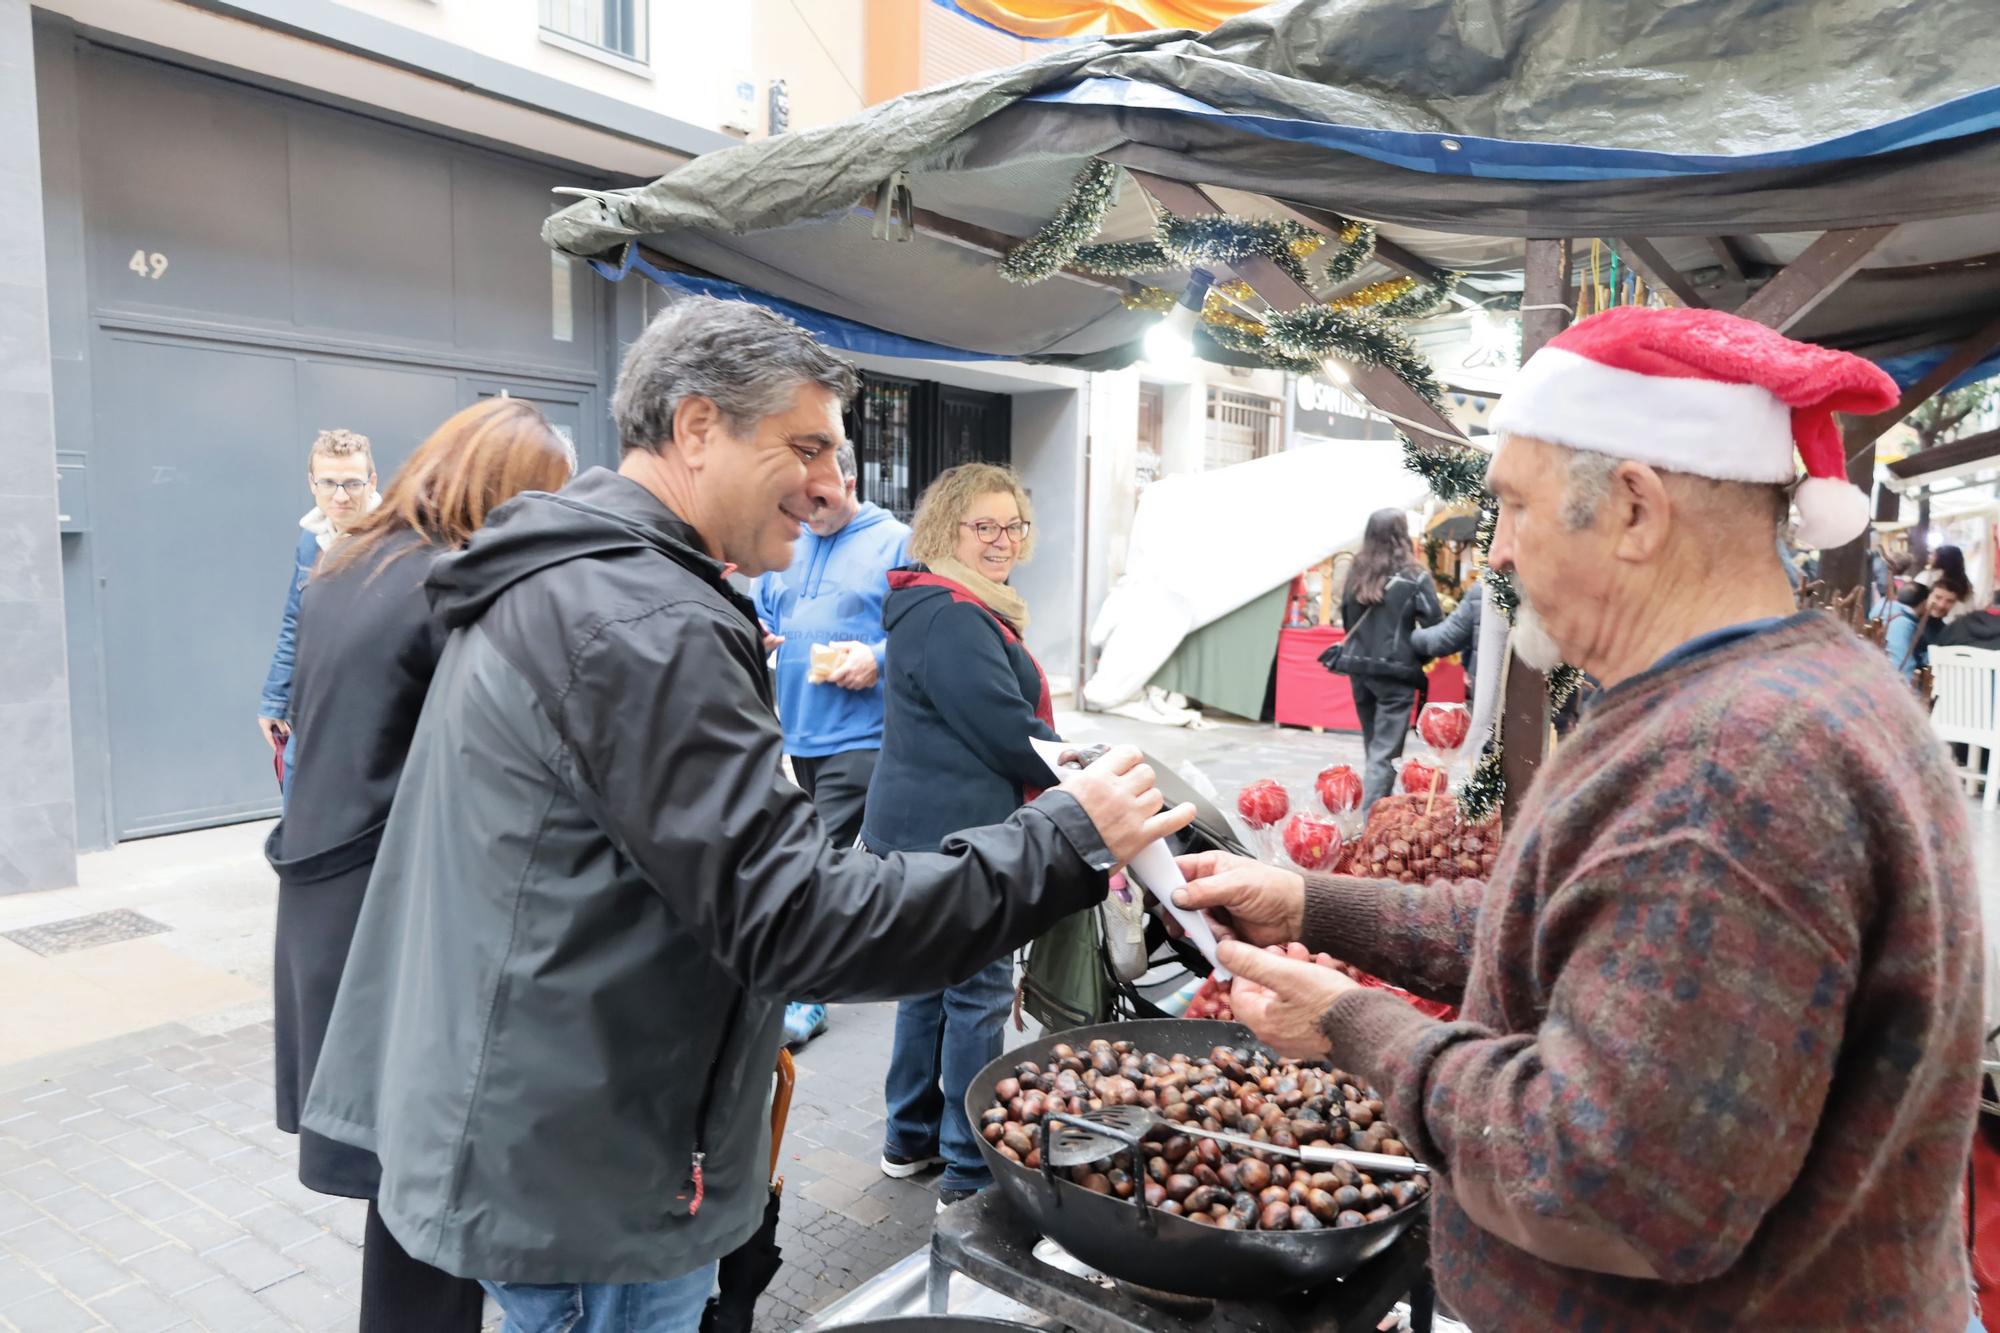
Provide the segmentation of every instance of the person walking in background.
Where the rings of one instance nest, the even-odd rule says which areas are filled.
[[[1384,508],[1367,521],[1362,548],[1351,564],[1342,597],[1343,641],[1338,646],[1335,669],[1348,676],[1363,734],[1366,759],[1363,811],[1395,786],[1395,761],[1402,754],[1418,690],[1425,685],[1424,656],[1411,639],[1417,628],[1435,625],[1443,617],[1433,578],[1417,563],[1404,511]]]
[[[364,1243],[360,1328],[365,1332],[449,1333],[480,1328],[482,1288],[411,1258],[384,1227],[374,1205],[381,1171],[373,1153],[301,1129],[300,1121],[394,793],[445,638],[424,594],[424,580],[436,555],[462,547],[494,507],[523,490],[555,490],[574,468],[568,448],[535,407],[522,399],[492,398],[466,408],[441,425],[396,474],[380,507],[345,526],[346,536],[319,566],[300,598],[292,707],[294,759],[286,814],[267,839],[266,854],[279,878],[274,974],[277,1125],[299,1137],[299,1181],[319,1193],[370,1200]]]
[[[1483,601],[1484,577],[1475,576],[1469,580],[1457,607],[1437,625],[1413,627],[1410,641],[1416,652],[1426,659],[1438,659],[1461,653],[1467,706],[1472,705],[1476,679],[1477,644]]]
[[[335,429],[320,432],[308,453],[308,481],[315,503],[299,521],[300,535],[294,550],[294,567],[260,702],[258,726],[272,750],[283,750],[281,793],[288,790],[293,756],[287,744],[291,729],[289,710],[295,658],[296,628],[302,591],[316,563],[344,531],[380,504],[370,440],[354,431]]]
[[[1046,677],[1023,643],[1029,609],[1008,578],[1032,554],[1032,516],[1027,495],[1010,470],[987,464],[967,464],[946,470],[924,491],[915,514],[910,550],[916,564],[889,575],[886,727],[882,751],[867,801],[861,841],[873,852],[930,851],[961,830],[1004,820],[1049,780],[1049,770],[1030,745],[1031,738],[1057,739]],[[893,1178],[908,1178],[943,1161],[939,1210],[992,1183],[961,1106],[971,1077],[999,1054],[1014,987],[1012,959],[1003,955],[950,987],[900,1003],[886,1082],[887,1123],[880,1169]]]
[[[1887,631],[1884,644],[1890,662],[1906,681],[1913,680],[1917,670],[1928,666],[1928,649],[1941,640],[1948,618],[1961,600],[1946,580],[1940,579],[1934,587],[1913,583],[1889,603],[1886,609]]]
[[[907,562],[910,528],[876,505],[857,499],[857,456],[851,442],[835,451],[842,483],[838,498],[818,497],[789,568],[762,574],[755,582],[753,599],[771,645],[777,650],[775,688],[785,750],[799,785],[809,795],[834,846],[851,847],[859,834],[869,787],[882,741],[885,696],[879,680],[887,641],[881,621],[889,571]],[[795,1002],[787,1006],[785,1032],[788,1043],[804,1043],[826,1028],[826,1006]]]

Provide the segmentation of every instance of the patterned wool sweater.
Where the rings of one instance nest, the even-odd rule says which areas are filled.
[[[1605,692],[1539,776],[1487,882],[1414,889],[1353,879],[1314,880],[1308,887],[1306,941],[1426,995],[1463,1003],[1461,1022],[1435,1022],[1384,991],[1343,994],[1323,1020],[1338,1061],[1369,1073],[1416,1153],[1443,1171],[1433,1208],[1434,1261],[1441,1294],[1474,1330],[1885,1330],[1962,1333],[1970,1316],[1959,1197],[1975,1115],[1980,1040],[1980,921],[1964,804],[1915,700],[1873,652],[1829,616],[1808,612],[1708,653],[1663,665]]]

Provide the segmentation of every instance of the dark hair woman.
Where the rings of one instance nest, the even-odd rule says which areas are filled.
[[[933,852],[955,832],[1005,821],[1050,775],[1028,741],[1056,738],[1047,680],[1022,641],[1029,611],[1009,577],[1032,552],[1032,513],[1026,492],[1012,472],[989,463],[948,468],[924,491],[912,521],[911,567],[891,572],[883,616],[887,633],[885,727],[881,754],[870,786],[860,838],[873,853]],[[939,1208],[981,1189],[992,1181],[963,1110],[965,1091],[976,1071],[998,1056],[1014,988],[1012,958],[1001,958],[950,988],[900,1002],[885,1085],[886,1125],[881,1170],[902,1179],[944,1162]]]
[[[373,1153],[301,1130],[299,1124],[390,805],[446,635],[432,619],[423,584],[433,557],[464,545],[494,507],[523,490],[557,490],[574,470],[572,452],[535,407],[521,399],[495,398],[467,407],[443,423],[396,473],[377,509],[354,525],[306,586],[301,599],[292,709],[297,750],[285,815],[267,840],[266,854],[279,878],[274,977],[277,1125],[299,1136],[299,1179],[318,1193],[370,1200],[364,1248],[360,1329],[453,1332],[481,1327],[481,1286],[410,1258],[382,1224],[373,1202],[381,1174]]]
[[[1932,552],[1924,570],[1917,577],[1917,581],[1929,587],[1942,587],[1951,591],[1960,602],[1970,606],[1973,590],[1966,568],[1964,556],[1961,547],[1947,544],[1936,547]]]
[[[1404,512],[1387,508],[1371,515],[1365,529],[1362,547],[1350,566],[1342,600],[1342,621],[1346,633],[1339,656],[1339,670],[1348,676],[1362,730],[1366,757],[1363,810],[1393,789],[1396,762],[1403,750],[1418,691],[1426,684],[1422,658],[1411,641],[1416,627],[1434,625],[1443,617],[1434,580],[1417,562]]]

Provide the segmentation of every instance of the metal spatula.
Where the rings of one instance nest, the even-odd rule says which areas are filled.
[[[1211,1139],[1241,1149],[1287,1157],[1322,1170],[1340,1161],[1367,1172],[1394,1175],[1426,1175],[1431,1169],[1412,1158],[1368,1152],[1331,1145],[1315,1144],[1289,1148],[1260,1142],[1245,1136],[1213,1131],[1166,1119],[1148,1108],[1134,1105],[1087,1110],[1075,1116],[1054,1112],[1045,1118],[1044,1158],[1055,1169],[1067,1169],[1104,1160],[1125,1149],[1132,1148],[1154,1130],[1163,1126],[1175,1133]]]

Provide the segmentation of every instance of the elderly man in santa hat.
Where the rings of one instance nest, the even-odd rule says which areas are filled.
[[[1575,663],[1605,685],[1527,793],[1490,880],[1420,887],[1298,874],[1217,854],[1183,858],[1185,904],[1217,912],[1240,939],[1223,945],[1238,1016],[1285,1055],[1328,1054],[1371,1078],[1413,1152],[1437,1171],[1432,1238],[1439,1291],[1475,1330],[1967,1330],[1971,1314],[1960,1205],[1979,1076],[1979,919],[1965,805],[1917,705],[1873,649],[1826,612],[1797,612],[1773,542],[1791,491],[1809,544],[1833,547],[1863,532],[1867,501],[1847,483],[1834,413],[1884,410],[1897,392],[1878,368],[1717,311],[1618,309],[1577,324],[1531,358],[1493,415],[1500,442],[1488,478],[1500,512],[1491,558],[1523,594],[1514,646],[1532,664]],[[1433,1021],[1393,994],[1250,947],[1296,939],[1463,1011],[1459,1022]]]

